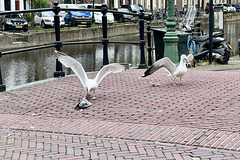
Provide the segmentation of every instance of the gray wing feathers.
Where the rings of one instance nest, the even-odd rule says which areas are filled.
[[[163,67],[170,73],[173,74],[177,68],[175,64],[167,57],[165,57],[157,61],[149,68],[145,71],[143,77],[145,77],[153,73],[159,69]]]
[[[88,78],[82,66],[78,61],[62,52],[56,51],[54,51],[54,53],[57,58],[65,67],[70,68],[71,68],[76,75],[77,75],[81,82],[84,87]]]
[[[117,63],[111,63],[113,64],[106,65],[99,71],[95,78],[95,79],[98,85],[100,83],[103,78],[107,75],[111,73],[116,73],[121,72],[125,70],[125,67],[124,66]]]

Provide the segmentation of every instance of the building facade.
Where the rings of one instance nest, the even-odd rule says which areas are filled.
[[[156,9],[166,9],[168,0],[94,0],[94,3],[98,4],[105,3],[109,6],[111,6],[114,8],[118,8],[122,5],[127,4],[140,4],[143,6],[147,9],[155,10]],[[10,11],[19,10],[30,9],[30,6],[31,0],[0,0],[0,11],[7,11],[12,10]],[[193,5],[197,6],[199,2],[199,6],[202,11],[205,7],[207,2],[209,2],[209,0],[174,0],[175,6],[175,8],[180,9],[178,10],[187,9]],[[60,4],[61,3],[65,3],[67,2],[74,3],[93,3],[93,0],[58,0]],[[228,3],[232,4],[234,3],[239,4],[240,0],[213,0],[214,5],[215,4],[220,3]],[[46,0],[50,3],[51,3],[56,0]]]
[[[0,0],[0,11],[9,11],[22,10],[26,9],[26,3],[23,3],[27,1],[25,0]]]

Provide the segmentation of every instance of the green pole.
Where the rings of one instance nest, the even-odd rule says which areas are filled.
[[[178,46],[178,42],[179,38],[178,38],[175,30],[176,22],[175,24],[174,7],[174,0],[168,0],[168,13],[166,27],[167,27],[167,31],[164,38],[163,37],[164,45],[164,57],[169,57],[170,60],[174,63],[179,63]]]
[[[199,17],[200,13],[200,0],[198,0],[197,9],[197,17]]]

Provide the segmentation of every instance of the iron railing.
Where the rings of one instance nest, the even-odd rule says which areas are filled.
[[[110,10],[106,7],[106,4],[102,4],[102,8],[100,9],[77,9],[65,8],[61,8],[58,6],[58,2],[54,2],[54,7],[50,8],[38,9],[22,10],[12,11],[0,12],[0,15],[12,14],[25,13],[30,13],[48,11],[53,11],[55,14],[54,18],[55,28],[55,34],[56,40],[54,44],[45,45],[41,46],[14,50],[2,52],[0,52],[0,58],[5,55],[17,53],[22,52],[35,50],[54,47],[56,48],[56,50],[60,51],[62,46],[66,45],[89,44],[102,43],[103,47],[103,65],[105,65],[109,64],[108,55],[108,44],[111,43],[131,44],[135,45],[139,45],[141,53],[140,59],[140,63],[138,68],[146,68],[144,48],[145,44],[144,35],[144,18],[143,20],[144,14],[142,9],[139,14],[135,13],[129,13]],[[60,11],[72,11],[70,10],[77,11],[99,12],[103,13],[102,18],[102,26],[103,36],[102,41],[98,41],[78,42],[61,42],[60,37],[60,16],[58,15]],[[107,15],[106,17],[107,12],[116,13],[127,14],[137,16],[139,17],[139,27],[140,37],[139,41],[110,41],[107,36]],[[56,58],[56,70],[54,73],[54,77],[64,77],[65,73],[62,69],[62,65]],[[3,83],[1,71],[1,65],[0,67],[0,92],[5,91],[6,91],[6,87]],[[149,46],[150,43],[151,45],[151,38],[148,39],[148,52],[149,66],[152,62],[151,61],[151,50],[152,52],[151,46]],[[151,37],[150,30],[150,23],[148,23],[148,37],[150,34],[150,37]]]

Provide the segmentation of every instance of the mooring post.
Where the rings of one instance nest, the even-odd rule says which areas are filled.
[[[101,13],[103,14],[102,19],[103,36],[102,42],[103,46],[103,66],[109,64],[108,53],[108,46],[109,40],[107,38],[107,15],[106,15],[108,10],[106,4],[102,4]]]
[[[54,14],[55,13],[54,17],[55,29],[56,42],[55,43],[57,44],[56,49],[57,51],[61,51],[60,50],[62,46],[62,44],[60,40],[60,19],[59,15],[58,15],[60,11],[60,7],[57,5],[59,4],[56,0],[54,3],[53,1],[54,7],[53,6],[54,10]],[[64,73],[62,69],[62,65],[56,58],[56,71],[54,73],[54,77],[64,77],[65,75],[65,71]]]
[[[3,83],[1,71],[1,65],[0,68],[0,92],[6,91],[6,87]],[[2,56],[1,51],[0,53],[0,59]]]
[[[152,54],[151,39],[151,33],[150,28],[151,30],[150,21],[147,21],[147,35],[148,45],[147,49],[148,53],[148,66],[151,66],[152,64]]]
[[[140,29],[139,27],[140,35],[140,42],[139,40],[140,44],[140,53],[141,51],[140,63],[138,67],[140,69],[148,68],[147,67],[145,60],[145,55],[144,48],[145,44],[144,35],[144,18],[143,20],[144,15],[143,10],[140,10],[139,19],[140,19],[139,23]]]

